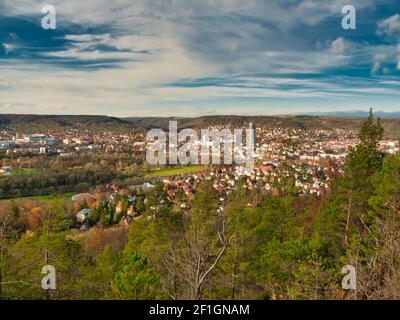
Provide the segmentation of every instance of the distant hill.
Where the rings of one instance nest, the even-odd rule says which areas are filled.
[[[307,127],[317,127],[324,126],[324,121],[321,117],[309,116],[247,116],[225,115],[213,115],[211,116],[204,116],[192,118],[173,118],[175,117],[163,118],[156,117],[148,118],[124,118],[124,120],[136,125],[143,126],[147,128],[160,128],[167,129],[169,121],[174,120],[178,121],[179,128],[190,128],[188,127],[202,128],[210,126],[221,125],[242,126],[247,123],[252,122],[259,126],[282,127],[304,128]]]
[[[167,129],[170,120],[177,120],[179,128],[187,128],[191,127],[198,128],[203,128],[214,125],[233,126],[242,126],[247,123],[252,122],[259,126],[274,127],[312,129],[329,129],[338,128],[352,130],[359,130],[364,119],[364,116],[357,117],[348,115],[344,116],[330,116],[302,115],[272,116],[256,116],[215,115],[211,116],[205,116],[193,118],[176,118],[172,117],[168,118],[153,117],[137,118],[124,118],[124,120],[136,126],[143,127],[147,129],[158,128]],[[382,123],[385,129],[385,135],[387,138],[396,139],[400,138],[400,116],[396,118],[391,118],[387,117],[382,119]]]
[[[369,111],[355,110],[353,111],[346,111],[324,112],[311,112],[301,113],[301,114],[317,116],[329,116],[360,117],[368,117],[369,115]],[[400,118],[400,111],[398,112],[390,112],[378,111],[373,113],[375,116],[381,118]]]
[[[6,114],[0,114],[0,125],[4,125],[11,126],[21,131],[26,132],[49,130],[63,130],[71,128],[98,130],[111,129],[120,127],[127,128],[132,126],[120,118],[104,116],[74,115],[28,115]]]
[[[170,118],[156,117],[140,117],[120,118],[104,116],[74,115],[22,115],[8,114],[0,115],[0,125],[13,127],[22,132],[31,132],[49,130],[63,130],[71,128],[85,129],[102,131],[106,130],[111,131],[123,131],[136,129],[143,130],[147,130],[153,128],[158,128],[167,129],[170,120],[177,120],[179,128],[203,128],[216,125],[231,126],[242,126],[249,122],[253,122],[258,126],[292,128],[327,129],[339,128],[353,130],[359,129],[367,113],[364,112],[356,117],[349,113],[345,115],[298,115],[276,116],[250,116],[218,115],[190,118],[168,117]],[[386,136],[392,138],[400,138],[400,116],[395,118],[393,113],[391,117],[382,117],[382,123],[385,129]],[[380,118],[380,112],[376,115]]]

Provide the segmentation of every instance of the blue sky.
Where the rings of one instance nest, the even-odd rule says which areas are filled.
[[[371,107],[389,112],[400,110],[400,6],[399,0],[246,0],[117,0],[68,0],[39,1],[29,0],[0,0],[0,113],[83,114],[103,114],[117,116],[193,116],[219,114],[258,115],[281,114],[321,111],[336,111],[367,110]],[[55,6],[57,13],[57,30],[45,30],[41,28],[42,7],[49,4]],[[343,30],[341,8],[347,4],[353,5],[357,11],[357,30]]]

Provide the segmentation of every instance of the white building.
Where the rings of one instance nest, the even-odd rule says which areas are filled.
[[[86,222],[88,220],[91,213],[91,210],[89,209],[85,209],[81,210],[81,211],[77,213],[77,220],[82,223]]]

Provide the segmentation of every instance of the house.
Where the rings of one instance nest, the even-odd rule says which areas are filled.
[[[77,194],[73,196],[72,196],[71,200],[79,203],[83,203],[85,200],[87,203],[91,203],[95,201],[97,197],[89,193],[80,193],[82,194]]]
[[[155,186],[150,183],[146,182],[141,185],[141,191],[142,189],[144,193],[145,192],[149,191],[154,188],[154,187]]]
[[[11,141],[0,141],[0,148],[13,148],[17,146],[17,144],[15,142]]]
[[[89,218],[90,215],[92,211],[89,209],[85,209],[81,210],[81,211],[77,213],[77,220],[82,223],[86,222]]]
[[[154,185],[150,183],[146,182],[140,185],[133,185],[128,188],[132,191],[137,191],[135,192],[141,191],[146,193],[147,192],[154,188]]]

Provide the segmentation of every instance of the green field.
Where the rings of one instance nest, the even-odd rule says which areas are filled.
[[[173,175],[187,174],[199,172],[203,171],[207,168],[206,167],[201,165],[189,165],[191,166],[187,166],[175,168],[170,168],[158,170],[154,171],[146,172],[144,176],[152,178],[158,177],[175,176]]]
[[[27,196],[15,198],[1,199],[0,200],[1,201],[8,201],[15,200],[13,201],[20,200],[34,200],[47,202],[48,201],[64,199],[70,198],[76,193],[72,192],[70,192],[60,195],[47,195],[31,196]]]
[[[12,170],[11,173],[12,176],[21,175],[30,175],[38,173],[41,170],[38,168],[30,168],[26,169],[20,169]],[[0,173],[0,176],[5,176],[5,173]]]

